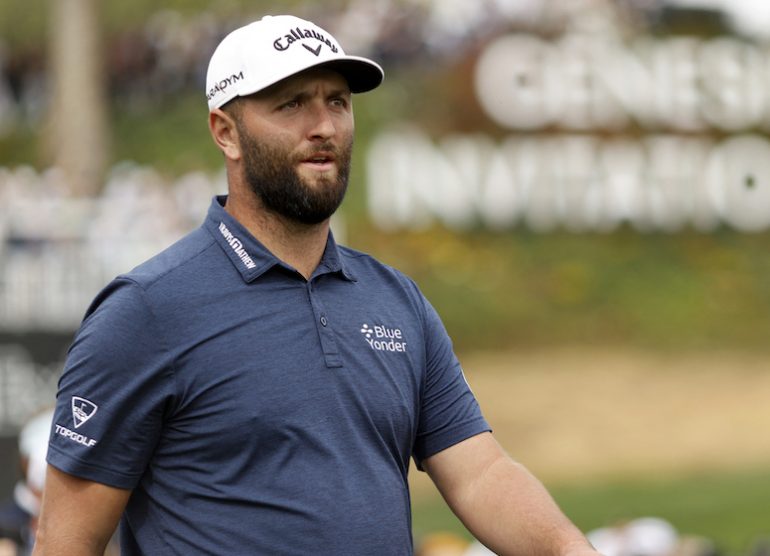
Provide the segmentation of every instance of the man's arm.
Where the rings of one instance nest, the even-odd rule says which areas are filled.
[[[49,465],[47,472],[40,517],[33,556],[102,556],[109,541],[116,528],[121,515],[130,495],[130,491],[107,486],[102,484],[78,478],[60,471]]]
[[[590,545],[583,535],[560,510],[543,485],[525,468],[508,457],[490,433],[483,433],[467,439],[424,460],[423,465],[452,510],[466,526],[481,542],[501,556],[594,556],[598,554]]]

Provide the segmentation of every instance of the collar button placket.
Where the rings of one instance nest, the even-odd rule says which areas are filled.
[[[308,297],[314,317],[315,324],[321,346],[324,356],[325,363],[328,368],[338,368],[343,366],[332,326],[331,326],[321,299],[318,293],[318,287],[313,287],[313,280],[310,280],[307,286]]]

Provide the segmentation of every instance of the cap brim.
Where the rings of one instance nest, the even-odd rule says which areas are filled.
[[[384,78],[384,71],[379,65],[372,61],[365,58],[353,56],[345,56],[347,57],[320,63],[316,67],[326,67],[334,70],[340,73],[347,81],[352,93],[363,93],[377,88],[382,82]]]

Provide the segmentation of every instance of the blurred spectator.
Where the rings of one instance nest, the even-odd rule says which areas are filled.
[[[601,552],[607,556],[669,556],[678,542],[678,534],[674,527],[666,521],[658,518],[648,517],[633,520],[610,527],[606,527],[590,531],[587,535],[590,542]]]
[[[0,556],[5,553],[24,556],[30,553],[33,545],[37,518],[45,480],[47,446],[52,423],[53,409],[46,409],[29,420],[19,434],[19,450],[21,477],[15,486],[12,496],[0,504],[0,537],[4,540],[0,546]],[[11,547],[15,549],[14,553],[10,551]]]
[[[7,48],[0,38],[0,137],[2,137],[10,131],[14,125],[17,117],[15,103],[10,86],[5,77],[6,72],[5,69],[7,53]]]
[[[607,556],[716,556],[718,552],[712,542],[707,539],[691,536],[681,536],[675,528],[666,520],[655,517],[642,517],[618,524],[613,526],[596,529],[587,533],[588,539],[598,551]]]
[[[5,100],[8,104],[4,109],[15,111],[20,116],[19,120],[34,124],[41,118],[45,104],[46,74],[44,50],[42,46],[13,49],[9,47],[5,48],[0,56],[0,84],[4,89]]]

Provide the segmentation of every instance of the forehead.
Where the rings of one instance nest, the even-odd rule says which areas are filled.
[[[337,91],[349,92],[349,88],[347,80],[338,72],[332,69],[323,67],[317,67],[308,69],[288,77],[253,95],[257,98],[267,98],[281,95],[296,91],[300,91],[310,89],[314,89],[319,86]]]

